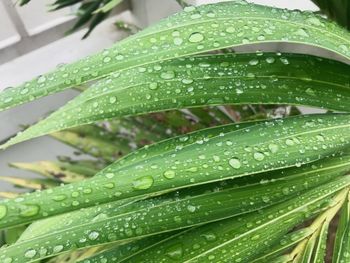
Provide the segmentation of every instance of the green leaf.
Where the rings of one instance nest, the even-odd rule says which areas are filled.
[[[114,161],[123,155],[130,152],[131,148],[128,144],[129,142],[122,138],[118,138],[109,133],[105,130],[95,125],[87,125],[78,127],[63,131],[57,132],[50,135],[58,140],[76,148],[80,150],[85,153],[89,154],[95,157],[101,158],[109,162],[113,162]]]
[[[95,174],[98,170],[75,163],[74,165],[67,163],[62,162],[42,161],[37,162],[29,163],[11,163],[10,166],[24,170],[26,170],[38,173],[51,179],[53,179],[68,183],[80,181]]]
[[[0,94],[0,111],[44,96],[96,79],[102,78],[113,72],[183,56],[207,52],[208,51],[249,44],[271,42],[279,42],[300,43],[320,47],[337,53],[350,59],[350,40],[349,33],[345,30],[319,16],[309,12],[291,11],[251,4],[241,1],[227,2],[186,8],[184,12],[172,16],[149,28],[118,43],[111,48],[100,53],[86,58],[72,64],[63,66],[55,71],[37,78],[13,89],[8,89]]]
[[[39,259],[69,250],[121,240],[128,240],[203,224],[234,216],[241,215],[267,207],[287,200],[328,181],[333,179],[332,192],[350,183],[349,177],[334,179],[333,169],[327,168],[316,169],[314,165],[310,165],[306,168],[285,170],[284,173],[265,174],[264,179],[269,177],[270,181],[262,184],[259,180],[253,184],[239,187],[235,180],[222,185],[218,184],[200,186],[196,189],[190,188],[157,198],[135,202],[115,202],[77,211],[41,221],[32,224],[16,244],[0,251],[3,255],[19,260],[25,260],[24,254],[28,251],[33,250],[39,252],[41,244],[49,244],[44,255],[37,254],[31,259]],[[321,195],[328,191],[319,189]],[[329,159],[332,163],[334,159]]]
[[[311,227],[306,227],[287,234],[279,241],[277,245],[276,245],[270,249],[262,256],[253,260],[252,263],[265,263],[270,262],[274,259],[279,258],[279,255],[293,247],[297,244],[302,241],[306,238],[310,236],[314,233],[314,229],[309,228]]]
[[[93,12],[96,13],[101,12],[105,13],[110,11],[122,2],[124,0],[109,0],[109,2],[101,7],[95,11]]]
[[[320,7],[321,11],[327,15],[327,16],[348,29],[350,29],[350,5],[349,1],[345,0],[311,0]]]
[[[292,228],[319,212],[330,200],[326,201],[328,196],[335,191],[341,189],[348,184],[336,189],[330,189],[336,185],[336,181],[307,192],[295,198],[277,205],[240,217],[221,221],[195,228],[142,253],[122,262],[170,262],[180,262],[184,263],[195,262],[230,262],[231,258],[239,262],[249,262],[258,256],[276,242]],[[334,198],[335,200],[344,198],[348,193],[348,189],[344,189]]]
[[[324,263],[325,261],[326,252],[327,244],[328,233],[329,225],[329,221],[325,221],[322,225],[320,229],[318,238],[315,245],[314,258],[314,262],[317,263]]]
[[[196,107],[207,105],[238,104],[293,104],[306,105],[344,111],[350,111],[349,65],[325,59],[304,55],[282,54],[243,54],[239,55],[230,54],[226,55],[209,55],[176,60],[143,67],[135,68],[110,76],[99,82],[46,119],[33,126],[21,133],[1,147],[5,148],[16,143],[60,130],[105,119],[146,113],[177,108]]]
[[[315,161],[327,156],[349,145],[350,135],[350,117],[346,114],[319,115],[301,116],[268,121],[242,129],[237,130],[236,125],[224,126],[226,130],[212,137],[205,136],[192,142],[187,135],[176,139],[172,142],[185,141],[181,144],[173,145],[169,150],[161,143],[159,149],[156,145],[150,149],[144,148],[135,155],[131,154],[125,161],[118,162],[104,169],[93,178],[48,190],[23,196],[20,203],[13,200],[7,200],[0,202],[0,206],[5,212],[0,220],[0,228],[32,221],[43,217],[62,213],[98,204],[135,197],[146,197],[181,188],[255,174],[295,166],[299,167],[303,164]],[[165,144],[171,144],[172,140],[168,140]],[[210,129],[205,132],[210,135]]]
[[[161,242],[168,238],[172,238],[172,233],[167,234],[163,234],[152,236],[138,240],[132,241],[125,244],[115,246],[109,249],[95,255],[84,260],[78,261],[78,263],[91,262],[89,263],[112,262],[120,262],[139,253],[141,253],[145,250],[149,248],[157,245]]]
[[[30,189],[36,189],[36,190],[49,188],[60,185],[59,184],[59,183],[52,180],[44,179],[26,179],[18,177],[0,176],[0,181],[4,181],[10,183],[15,186]]]
[[[350,256],[350,203],[350,199],[349,194],[345,203],[344,201],[344,203],[341,212],[337,230],[335,240],[333,256],[332,263],[338,263],[347,262]]]

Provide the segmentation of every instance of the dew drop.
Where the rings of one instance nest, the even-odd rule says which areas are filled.
[[[68,197],[66,195],[62,194],[58,195],[57,195],[52,198],[54,201],[62,201],[66,199]]]
[[[217,239],[216,235],[212,232],[208,232],[200,235],[203,237],[204,237],[205,240],[211,242],[215,241]]]
[[[112,104],[116,102],[117,100],[118,99],[114,96],[113,96],[109,98],[109,102]]]
[[[53,248],[53,252],[56,253],[58,253],[62,251],[64,247],[63,245],[57,245]]]
[[[264,160],[265,156],[263,153],[259,152],[255,152],[253,155],[254,159],[258,161],[260,161]]]
[[[26,251],[24,255],[26,258],[31,258],[35,257],[36,253],[37,254],[36,250],[32,249],[30,249]]]
[[[99,236],[99,232],[95,231],[93,231],[89,233],[88,238],[91,240],[96,240]]]
[[[20,95],[21,93],[23,95],[28,93],[29,91],[29,89],[28,88],[24,88],[20,91]]]
[[[168,170],[163,173],[163,174],[165,178],[169,179],[173,179],[175,176],[176,175],[175,171],[171,170]]]
[[[235,28],[233,27],[228,27],[227,29],[226,27],[226,32],[229,33],[234,33],[235,32]]]
[[[6,216],[7,212],[7,207],[3,205],[0,205],[0,219],[4,218]]]
[[[274,63],[275,62],[275,58],[271,57],[267,57],[269,58],[266,58],[266,62],[270,64]]]
[[[29,217],[37,215],[39,213],[40,207],[36,205],[26,205],[22,207],[21,206],[20,216],[25,217]]]
[[[103,185],[103,187],[109,189],[113,189],[115,186],[115,184],[111,182],[109,183],[107,183]]]
[[[259,60],[257,59],[253,59],[249,61],[249,65],[255,65],[259,64]]]
[[[161,78],[166,80],[173,79],[175,76],[175,72],[173,71],[165,71],[167,72],[162,72],[160,76]]]
[[[137,190],[143,190],[148,189],[153,185],[154,181],[153,177],[151,176],[146,176],[139,178],[134,181],[133,184],[133,188]]]
[[[286,139],[285,143],[287,144],[285,145],[292,146],[295,144],[295,143],[293,139]]]
[[[204,40],[204,36],[200,33],[199,32],[196,32],[192,33],[189,37],[189,42],[193,43],[197,43],[202,41]]]
[[[192,205],[188,205],[187,208],[188,211],[192,213],[195,212],[196,208],[196,207]]]
[[[107,56],[103,58],[103,62],[106,63],[110,62],[111,61],[111,57]]]
[[[155,83],[151,83],[150,82],[149,87],[151,90],[156,90],[158,87],[158,83],[154,82]]]
[[[268,145],[268,147],[271,152],[272,153],[276,153],[277,152],[279,148],[277,144],[272,143]]]
[[[44,83],[46,81],[46,77],[44,76],[40,76],[37,81],[39,83]]]
[[[170,258],[176,260],[180,260],[183,256],[183,249],[181,244],[176,244],[178,245],[175,245],[171,247],[169,247],[166,251],[166,255]]]
[[[229,165],[235,169],[239,169],[241,167],[241,163],[239,159],[237,158],[233,158],[229,160]]]
[[[111,179],[114,177],[114,173],[108,173],[104,176],[106,176],[106,178]]]
[[[309,37],[309,35],[306,30],[307,29],[301,28],[299,28],[295,33],[300,36],[307,37]]]

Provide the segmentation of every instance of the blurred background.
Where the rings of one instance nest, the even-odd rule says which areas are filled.
[[[53,0],[33,0],[23,6],[19,5],[28,0],[0,0],[0,91],[8,87],[17,85],[38,75],[53,69],[62,64],[71,62],[108,47],[134,32],[139,28],[143,28],[165,17],[182,9],[180,5],[183,1],[169,0],[135,0],[113,1],[119,3],[97,27],[83,40],[93,23],[91,17],[87,23],[82,24],[81,20],[87,19],[81,8],[81,3],[70,5],[53,12],[48,12],[52,7]],[[33,177],[32,173],[8,167],[8,163],[15,162],[27,162],[43,160],[54,160],[59,156],[73,156],[74,149],[49,137],[43,137],[14,146],[0,153],[0,176],[16,176]],[[0,141],[4,141],[22,129],[23,125],[31,124],[59,107],[79,93],[76,91],[70,90],[0,113]],[[256,0],[251,2],[284,8],[317,11],[318,7],[309,0]],[[206,3],[219,2],[214,0],[189,0],[188,3],[197,5]],[[0,191],[8,191],[12,189],[11,185],[0,181]],[[282,44],[271,48],[276,51],[286,49]],[[73,33],[66,34],[75,24],[76,28]],[[92,157],[81,155],[77,158],[87,159]],[[258,47],[251,47],[252,50]]]

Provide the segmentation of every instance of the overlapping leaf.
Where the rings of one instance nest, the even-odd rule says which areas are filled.
[[[349,224],[350,220],[350,202],[349,195],[348,197],[342,208],[339,221],[335,240],[333,256],[332,262],[334,263],[338,263],[347,262],[350,256],[350,228]]]
[[[252,183],[245,186],[235,180],[222,185],[218,184],[200,186],[152,199],[135,202],[116,202],[98,206],[62,215],[34,223],[24,234],[16,244],[2,250],[2,254],[17,260],[25,260],[25,254],[29,251],[36,251],[35,255],[26,260],[38,259],[72,249],[77,246],[80,248],[108,242],[112,242],[150,235],[197,225],[247,213],[287,200],[307,190],[331,180],[335,180],[340,185],[349,181],[342,177],[337,181],[336,177],[349,171],[349,157],[346,162],[343,158],[336,159],[331,158],[313,165],[308,165],[303,168],[291,169],[281,172],[266,174],[262,177],[254,178]],[[39,253],[41,244],[51,244],[45,247],[45,253]],[[269,182],[261,183],[261,178],[265,178]]]
[[[113,72],[183,56],[245,44],[281,41],[293,43],[301,43],[321,47],[333,51],[345,57],[350,58],[350,40],[349,33],[345,30],[317,15],[307,12],[291,11],[251,4],[244,1],[234,1],[222,3],[186,8],[184,12],[174,15],[147,29],[118,43],[113,47],[98,54],[84,59],[70,65],[63,66],[51,73],[47,74],[16,88],[4,91],[0,97],[0,111],[25,102],[95,79],[99,79]]]
[[[101,171],[98,176],[76,183],[33,194],[24,195],[19,201],[7,200],[1,202],[0,207],[3,212],[0,218],[0,226],[4,227],[32,221],[43,217],[70,211],[100,203],[104,203],[136,196],[147,196],[161,193],[170,189],[175,189],[258,173],[289,167],[296,166],[318,160],[348,146],[350,139],[350,117],[346,114],[320,115],[300,116],[289,118],[269,121],[239,130],[229,131],[230,126],[224,126],[227,131],[212,137],[203,137],[194,142],[173,146],[168,152],[162,143],[160,148],[154,147],[149,151],[145,149],[135,155],[131,155],[124,164],[118,162]],[[177,140],[186,142],[189,138],[185,136]],[[210,129],[206,132],[210,135]],[[171,141],[165,143],[171,144]]]
[[[210,55],[177,60],[128,70],[111,76],[99,82],[61,109],[46,119],[23,132],[3,146],[3,148],[28,139],[67,128],[106,119],[177,108],[196,107],[207,105],[238,104],[293,104],[306,105],[344,111],[350,111],[350,88],[349,65],[344,64],[324,59],[302,55],[282,54],[249,54],[231,55]]]
[[[347,185],[349,185],[333,181],[333,182],[305,193],[294,199],[238,218],[229,219],[200,227],[181,234],[154,247],[123,261],[124,262],[168,262],[171,260],[173,262],[211,262],[215,261],[220,262],[248,262],[258,256],[276,242],[293,227],[310,217],[320,210],[324,206],[328,196]],[[334,199],[336,204],[343,202],[349,190],[344,188]],[[335,190],[328,187],[333,187],[338,185]],[[340,180],[348,181],[344,177]]]

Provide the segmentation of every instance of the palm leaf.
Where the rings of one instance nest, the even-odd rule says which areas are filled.
[[[51,244],[46,249],[45,255],[35,255],[35,260],[73,249],[71,245],[63,245],[61,238],[65,239],[64,244],[74,244],[80,248],[121,240],[127,240],[193,226],[255,211],[284,201],[288,204],[287,200],[305,191],[305,184],[310,189],[331,179],[328,172],[322,173],[325,178],[320,177],[320,171],[315,172],[314,167],[310,166],[307,170],[295,169],[283,175],[276,173],[280,176],[279,180],[273,180],[268,184],[257,183],[237,188],[235,181],[229,183],[220,190],[207,191],[211,188],[218,189],[218,185],[209,187],[205,186],[194,189],[186,189],[182,192],[163,196],[158,199],[153,199],[136,202],[127,202],[123,204],[120,202],[112,203],[74,212],[34,223],[21,237],[19,241],[14,245],[1,250],[2,254],[22,260],[26,251],[33,250],[38,251],[40,244]],[[326,189],[331,189],[329,185],[333,185],[331,191],[336,191],[350,184],[349,176],[331,180]],[[319,195],[328,192],[321,187]],[[310,174],[305,178],[305,172]],[[265,174],[265,178],[272,177]],[[131,226],[125,228],[126,224]],[[245,201],[249,198],[250,202]],[[125,229],[122,231],[116,230]]]
[[[174,15],[153,26],[118,43],[113,47],[98,54],[84,59],[72,64],[64,66],[53,72],[39,77],[18,87],[2,92],[0,98],[0,110],[4,110],[40,97],[60,91],[95,79],[99,79],[117,71],[133,68],[178,57],[247,44],[282,41],[292,43],[300,43],[325,48],[348,58],[350,57],[350,40],[348,32],[319,16],[309,13],[290,11],[251,4],[244,1],[233,1],[209,5],[204,5],[197,8],[193,7],[186,8],[184,12]]]
[[[195,107],[206,105],[237,104],[253,104],[270,103],[306,105],[344,111],[350,111],[349,67],[348,65],[314,57],[286,54],[282,56],[274,54],[267,54],[258,56],[251,54],[243,54],[241,55],[214,55],[195,57],[157,64],[147,69],[143,68],[146,72],[141,74],[137,71],[141,68],[127,70],[121,75],[117,74],[99,82],[60,110],[53,114],[45,120],[28,129],[1,147],[3,148],[28,139],[67,128],[101,120],[176,108]],[[191,70],[187,69],[188,65],[191,65]],[[334,77],[329,79],[329,73]]]
[[[107,167],[94,177],[80,182],[24,196],[22,202],[18,203],[12,200],[1,201],[0,206],[5,212],[0,221],[0,226],[4,227],[32,221],[42,217],[62,213],[97,204],[138,196],[147,196],[159,194],[170,189],[176,189],[211,182],[295,166],[300,166],[304,163],[315,161],[347,146],[350,139],[350,117],[346,114],[331,114],[319,116],[321,115],[302,116],[270,121],[239,130],[234,125],[223,127],[227,130],[234,128],[232,132],[221,133],[211,138],[205,137],[192,143],[188,142],[185,146],[176,145],[175,150],[163,148],[164,144],[159,147],[153,147],[149,154],[147,148],[129,156],[125,161]],[[66,204],[74,203],[74,206],[62,205],[62,202]],[[63,199],[55,200],[57,196],[64,197]],[[188,135],[181,140],[188,141]],[[170,139],[165,144],[172,144]],[[210,135],[210,129],[205,132]],[[30,214],[25,217],[20,214]],[[218,132],[218,127],[213,131]],[[264,141],[260,141],[263,135]]]

